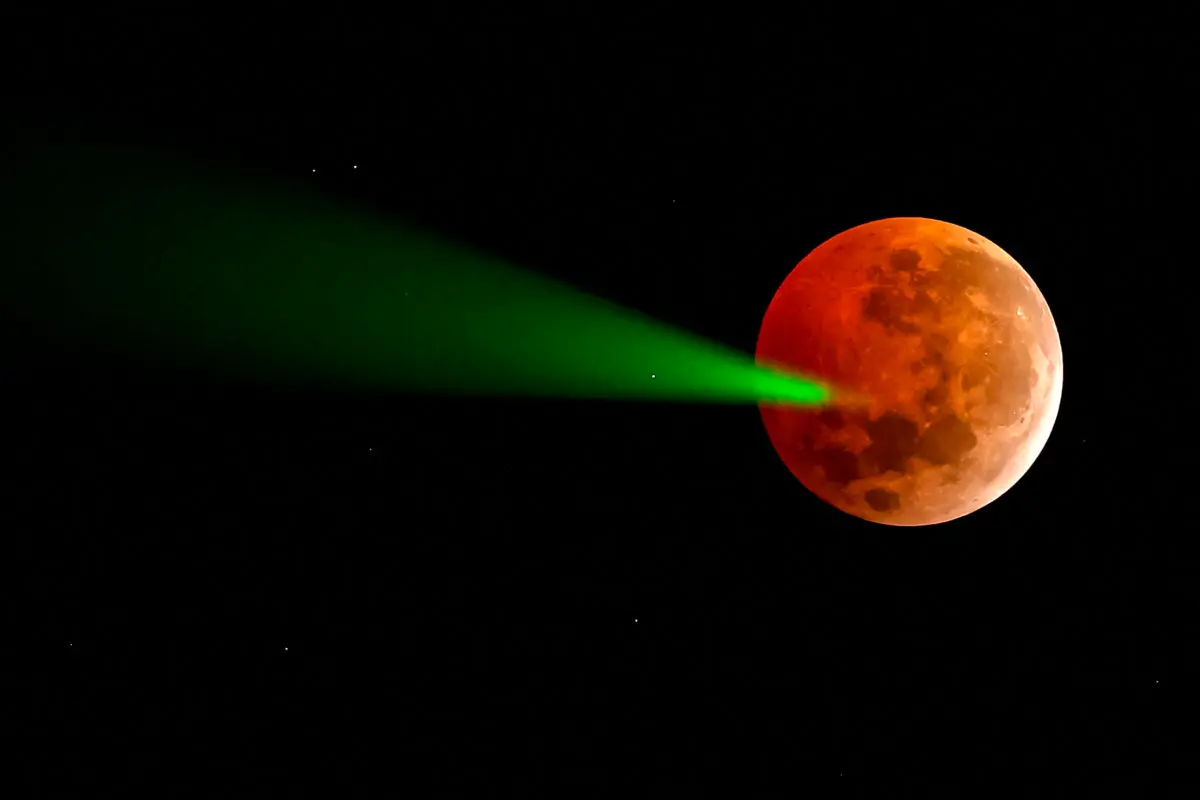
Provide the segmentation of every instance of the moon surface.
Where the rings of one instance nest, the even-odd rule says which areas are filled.
[[[791,472],[813,493],[836,508],[869,521],[898,526],[930,525],[961,518],[998,499],[1028,471],[1048,440],[1059,409],[1063,383],[1061,342],[1050,309],[1033,280],[1009,254],[981,235],[947,222],[921,218],[891,218],[863,224],[832,237],[803,259],[782,283],[765,314],[756,349],[757,362],[809,375],[865,397],[862,403],[813,409],[765,403],[759,405],[771,442]]]

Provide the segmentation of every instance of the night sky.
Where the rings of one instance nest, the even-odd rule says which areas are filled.
[[[368,395],[145,367],[39,341],[6,319],[0,389],[6,400],[4,533],[8,630],[3,641],[8,750],[22,755],[8,782],[74,787],[88,797],[145,787],[164,797],[198,786],[254,798],[320,784],[344,796],[567,787],[573,797],[624,783],[673,794],[729,776],[748,794],[950,776],[1172,774],[1194,759],[1197,673],[1193,526],[1194,258],[1182,240],[1193,225],[1195,113],[1182,25],[1166,19],[994,19],[962,29],[899,16],[862,25],[852,14],[738,24],[723,17],[686,20],[648,10],[626,20],[567,14],[426,22],[356,18],[201,20],[183,16],[13,20],[8,118],[183,153],[391,215],[748,353],[774,291],[799,259],[834,233],[889,215],[941,218],[984,234],[1013,255],[1037,281],[1055,316],[1064,347],[1064,399],[1051,440],[1029,473],[1003,498],[962,520],[927,528],[875,527],[820,503],[789,473],[771,447],[756,407]]]

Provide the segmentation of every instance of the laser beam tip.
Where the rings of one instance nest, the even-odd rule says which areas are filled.
[[[853,407],[860,407],[869,406],[871,402],[871,397],[865,393],[849,389],[831,389],[830,404],[833,405]]]

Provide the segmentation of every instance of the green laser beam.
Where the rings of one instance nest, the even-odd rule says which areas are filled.
[[[77,146],[39,149],[9,186],[13,206],[20,209],[6,226],[17,279],[3,299],[12,314],[64,336],[87,336],[176,360],[195,360],[262,377],[329,381],[344,385],[475,395],[511,395],[712,402],[765,402],[814,405],[832,401],[832,389],[820,382],[756,364],[750,356],[504,263],[499,259],[303,192],[273,188],[199,168],[179,159],[122,150]]]

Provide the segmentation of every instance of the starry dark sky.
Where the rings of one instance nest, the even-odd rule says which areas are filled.
[[[104,791],[208,785],[259,796],[270,787],[509,788],[620,783],[680,790],[727,772],[747,787],[802,788],[948,774],[1173,772],[1194,754],[1196,549],[1190,540],[1193,261],[1181,245],[1194,186],[1194,115],[1179,21],[1089,18],[927,23],[907,16],[863,22],[821,14],[743,25],[647,11],[623,21],[580,14],[387,22],[343,16],[239,20],[98,16],[63,22],[20,17],[11,34],[11,118],[175,149],[392,214],[747,352],[772,293],[798,259],[837,231],[883,216],[935,216],[980,231],[1014,255],[1038,282],[1058,321],[1066,361],[1064,402],[1050,444],[1025,478],[1002,499],[964,520],[923,530],[874,527],[822,505],[792,478],[772,450],[755,408],[570,401],[436,399],[303,389],[142,368],[37,344],[6,320],[0,391],[7,397],[4,561],[12,577],[4,660],[22,780]]]

